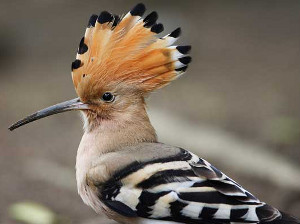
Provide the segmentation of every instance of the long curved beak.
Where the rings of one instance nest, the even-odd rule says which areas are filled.
[[[18,121],[9,127],[9,130],[12,131],[17,128],[24,125],[39,119],[52,115],[68,111],[75,110],[84,110],[89,109],[88,104],[85,104],[81,102],[79,98],[77,98],[57,104],[41,110],[31,115],[30,115],[23,119]]]

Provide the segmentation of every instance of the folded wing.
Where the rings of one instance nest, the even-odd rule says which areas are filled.
[[[276,209],[260,201],[234,181],[206,161],[185,150],[182,149],[179,155],[166,159],[143,162],[136,162],[130,165],[120,174],[115,175],[102,189],[102,200],[107,206],[121,214],[127,216],[137,216],[152,219],[173,221],[183,223],[230,223],[234,222],[243,223],[257,223],[268,220],[273,220],[281,216],[280,212]]]

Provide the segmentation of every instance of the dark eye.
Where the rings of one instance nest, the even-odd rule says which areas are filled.
[[[102,100],[106,102],[113,102],[115,98],[115,96],[111,93],[109,92],[105,92],[102,96]]]

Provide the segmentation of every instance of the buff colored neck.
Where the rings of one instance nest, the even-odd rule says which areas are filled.
[[[88,145],[92,144],[94,149],[100,154],[115,151],[121,150],[122,147],[133,145],[143,142],[156,142],[157,138],[153,127],[151,124],[144,105],[139,106],[139,108],[135,108],[127,113],[120,113],[116,115],[114,119],[108,120],[102,120],[98,118],[91,120],[87,118],[85,114],[83,114],[85,131],[82,139],[81,146],[84,142]],[[90,143],[88,143],[84,140],[87,138]]]

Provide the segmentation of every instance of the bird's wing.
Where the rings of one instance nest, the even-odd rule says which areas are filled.
[[[182,149],[179,154],[167,158],[150,160],[145,162],[137,161],[129,165],[124,169],[118,173],[101,188],[101,199],[108,207],[122,215],[132,217],[140,217],[152,219],[173,221],[181,223],[197,224],[202,223],[257,223],[261,221],[276,219],[281,214],[278,210],[260,201],[234,181],[206,161],[187,151]]]

